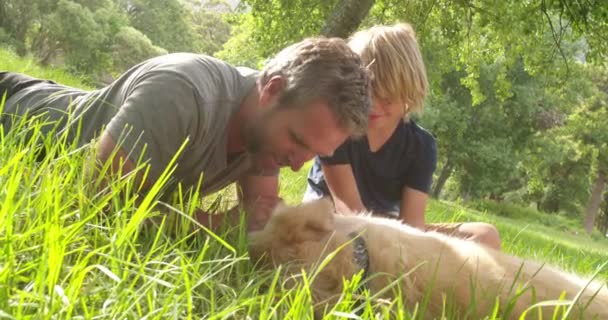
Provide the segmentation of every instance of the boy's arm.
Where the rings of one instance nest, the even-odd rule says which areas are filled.
[[[335,205],[336,211],[345,214],[365,211],[366,209],[361,199],[354,175],[353,174],[351,164],[342,164],[330,165],[322,164],[323,173]]]
[[[406,186],[403,190],[401,199],[399,217],[404,223],[421,230],[425,230],[425,212],[428,200],[428,194],[423,192]]]

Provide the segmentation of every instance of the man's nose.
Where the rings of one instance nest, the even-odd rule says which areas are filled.
[[[300,170],[304,163],[302,162],[291,162],[290,165],[291,170],[294,171],[298,171]]]
[[[302,152],[304,153],[295,154],[291,154],[293,155],[289,157],[289,160],[290,166],[293,171],[297,171],[302,167],[305,162],[313,158],[314,156],[315,155],[309,152]]]

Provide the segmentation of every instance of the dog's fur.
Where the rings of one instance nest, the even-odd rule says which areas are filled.
[[[587,282],[578,277],[541,264],[505,254],[472,242],[450,237],[437,233],[420,231],[402,224],[395,220],[364,215],[343,216],[335,214],[332,203],[327,200],[319,200],[294,207],[278,206],[264,229],[250,233],[249,246],[251,258],[268,266],[285,264],[290,272],[297,273],[318,263],[330,253],[347,243],[318,275],[312,285],[313,298],[321,308],[336,301],[343,289],[343,278],[349,278],[361,270],[353,258],[352,232],[360,233],[364,240],[369,254],[369,275],[367,287],[373,295],[397,280],[401,288],[404,306],[410,310],[430,294],[425,318],[440,317],[446,295],[458,309],[474,318],[491,314],[498,298],[501,311],[508,313],[508,318],[515,319],[536,302],[551,300],[576,301],[569,319],[608,319],[608,290],[598,282]],[[542,308],[543,319],[553,318],[555,306]],[[394,298],[392,290],[385,290],[384,298]]]

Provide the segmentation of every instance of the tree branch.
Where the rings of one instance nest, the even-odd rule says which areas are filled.
[[[556,45],[556,46],[559,51],[561,56],[565,63],[566,69],[566,78],[570,73],[570,69],[569,65],[568,60],[561,46],[561,42],[564,31],[563,27],[561,24],[562,17],[561,16],[562,12],[560,12],[560,30],[559,35],[556,31],[551,20],[551,18],[547,10],[546,4],[545,0],[542,0],[540,9],[542,13],[546,16],[548,23],[551,29],[552,36]]]
[[[330,37],[337,37],[346,38],[357,29],[363,20],[368,14],[375,1],[373,0],[340,0],[336,5],[332,12],[328,17],[322,29],[321,34]]]

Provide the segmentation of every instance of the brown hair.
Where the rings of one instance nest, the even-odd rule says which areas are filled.
[[[317,37],[305,39],[284,49],[268,62],[259,75],[258,82],[260,86],[264,85],[274,76],[278,75],[284,78],[286,83],[278,100],[279,106],[301,106],[311,101],[321,99],[327,102],[340,126],[348,130],[354,135],[363,135],[367,128],[368,114],[371,108],[371,99],[369,91],[369,78],[359,56],[350,49],[344,39]]]

